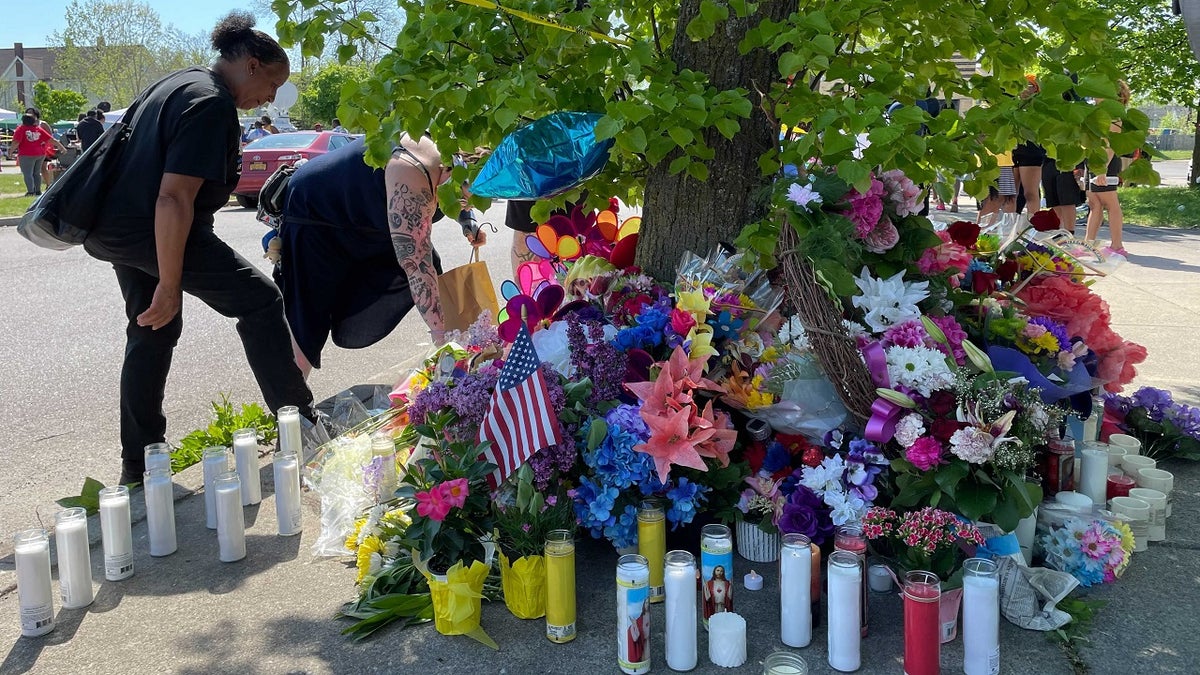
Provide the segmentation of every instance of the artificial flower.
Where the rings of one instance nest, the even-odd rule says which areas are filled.
[[[693,327],[689,333],[687,339],[688,353],[692,359],[701,359],[705,364],[705,368],[707,368],[707,359],[720,353],[712,346],[714,335],[711,327],[705,324]]]
[[[788,187],[787,195],[787,199],[802,209],[807,209],[811,205],[815,205],[819,206],[822,202],[822,198],[820,194],[813,189],[811,185],[798,183],[794,183]]]
[[[956,243],[966,248],[974,247],[979,237],[981,230],[980,226],[975,223],[967,221],[957,221],[947,226],[947,232],[952,240]]]
[[[693,434],[689,433],[689,424],[692,412],[686,408],[672,412],[666,411],[661,415],[642,416],[651,431],[650,437],[645,443],[638,445],[633,449],[651,456],[655,463],[656,474],[663,480],[667,480],[672,464],[705,471],[706,466],[696,447],[698,443],[711,437],[714,433],[714,429],[698,430]]]
[[[1060,226],[1060,221],[1059,217],[1055,211],[1051,209],[1044,209],[1036,212],[1029,220],[1034,229],[1039,232],[1045,232],[1057,230]]]
[[[928,281],[905,283],[903,270],[885,280],[873,276],[868,267],[864,266],[855,281],[861,293],[852,298],[853,305],[866,313],[864,319],[868,326],[875,332],[883,332],[892,326],[910,319],[917,319],[922,315],[916,304],[928,298]]]
[[[442,499],[452,508],[459,508],[463,507],[469,494],[469,488],[467,478],[459,478],[439,484],[437,488],[441,494]]]
[[[697,323],[702,323],[710,310],[711,304],[711,299],[704,293],[703,289],[697,289],[692,291],[681,291],[676,293],[676,309],[690,313],[694,318]]]

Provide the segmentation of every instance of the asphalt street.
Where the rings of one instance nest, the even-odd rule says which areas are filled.
[[[0,228],[0,391],[5,399],[0,408],[0,444],[5,465],[0,480],[0,551],[9,548],[11,535],[20,529],[53,522],[54,500],[77,493],[87,475],[114,484],[119,474],[118,384],[124,346],[125,321],[120,293],[111,266],[91,258],[78,248],[63,252],[40,249],[23,240],[12,226]],[[184,296],[184,332],[176,351],[167,391],[168,440],[175,441],[192,430],[208,424],[212,402],[224,391],[236,403],[261,401],[261,394],[250,372],[234,324],[194,298]],[[367,350],[345,350],[329,345],[324,352],[325,365],[309,378],[316,400],[327,398],[356,383],[392,382],[430,347],[426,326],[414,310],[391,336]],[[232,206],[217,213],[216,232],[246,258],[267,270],[260,243],[265,230],[251,211]],[[510,231],[503,228],[504,206],[502,202],[483,215],[482,222],[494,222],[499,230],[480,252],[497,278],[508,278]],[[455,221],[447,218],[435,225],[434,240],[446,269],[465,263],[470,252]]]

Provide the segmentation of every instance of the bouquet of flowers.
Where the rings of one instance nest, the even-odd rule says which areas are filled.
[[[1105,415],[1102,436],[1106,438],[1112,433],[1125,433],[1136,437],[1142,442],[1142,455],[1159,459],[1181,457],[1189,459],[1200,459],[1200,408],[1174,402],[1170,391],[1149,387],[1141,387],[1131,397],[1110,393],[1105,395]]]
[[[785,499],[777,524],[782,533],[803,533],[819,546],[831,537],[837,526],[859,522],[879,493],[874,483],[888,463],[876,445],[858,437],[844,443],[839,432],[829,434],[828,445],[836,451],[814,463],[807,459],[805,465],[795,470],[781,482],[779,492]],[[845,445],[845,453],[838,452]]]
[[[1134,546],[1133,534],[1124,522],[1099,519],[1089,520],[1068,516],[1059,527],[1053,527],[1039,535],[1038,542],[1044,554],[1046,566],[1073,575],[1084,588],[1103,583],[1112,583],[1123,574],[1129,563]]]
[[[952,589],[961,585],[962,562],[974,555],[976,547],[984,543],[984,537],[975,526],[950,512],[930,507],[904,513],[900,513],[884,507],[873,507],[867,511],[861,522],[864,534],[874,553],[894,560],[900,568],[907,571],[924,570],[935,574]]]

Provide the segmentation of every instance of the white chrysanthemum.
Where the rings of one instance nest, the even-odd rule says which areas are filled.
[[[951,452],[962,459],[974,464],[982,464],[990,460],[994,452],[993,446],[994,436],[976,427],[968,427],[957,431],[950,437]]]
[[[777,335],[779,344],[790,344],[797,348],[802,350],[810,348],[809,341],[799,316],[793,315],[781,325]]]
[[[822,461],[818,466],[804,468],[800,482],[820,496],[824,495],[826,491],[840,491],[842,478],[845,472],[845,462],[839,454]]]
[[[893,386],[904,386],[914,390],[927,397],[934,391],[950,388],[954,383],[954,377],[946,363],[944,354],[937,350],[923,347],[904,347],[895,345],[885,349],[889,377]]]
[[[865,265],[855,281],[861,292],[852,299],[854,306],[865,311],[864,321],[875,333],[881,333],[891,326],[910,320],[920,319],[921,313],[916,304],[929,297],[927,281],[909,283],[903,282],[904,270],[885,280],[873,277]]]
[[[925,433],[926,429],[922,416],[916,413],[910,413],[901,419],[897,425],[894,438],[902,447],[907,448],[911,446],[919,438]]]

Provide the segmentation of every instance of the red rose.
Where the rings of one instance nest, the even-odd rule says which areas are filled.
[[[996,274],[1000,281],[1007,282],[1014,280],[1020,270],[1020,266],[1017,261],[1010,259],[1002,263],[996,267]]]
[[[1036,212],[1030,219],[1030,222],[1036,231],[1041,232],[1053,231],[1059,229],[1060,224],[1060,220],[1057,214],[1052,210],[1047,209]]]
[[[998,286],[998,274],[979,271],[973,271],[971,275],[972,292],[982,295],[990,295],[996,291]]]
[[[954,394],[948,391],[942,390],[932,392],[927,401],[928,407],[933,414],[940,417],[950,414],[956,408],[956,400]]]
[[[939,419],[932,422],[930,428],[930,433],[940,441],[948,443],[951,437],[957,431],[964,427],[965,425],[954,420],[948,419]]]
[[[671,311],[670,318],[670,324],[672,329],[677,335],[686,336],[692,328],[696,325],[696,321],[691,313],[676,308]]]
[[[811,447],[804,451],[802,461],[806,466],[813,467],[820,465],[824,458],[824,453],[818,447]]]
[[[743,455],[744,459],[748,462],[752,475],[757,473],[762,467],[766,454],[766,447],[762,442],[754,441],[745,447]]]
[[[953,241],[965,247],[969,248],[974,247],[981,230],[980,225],[966,221],[956,221],[948,226],[947,231]]]

